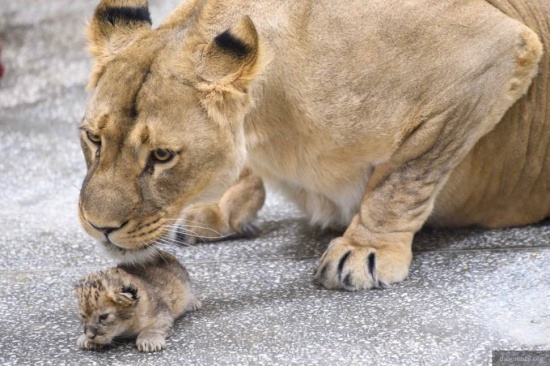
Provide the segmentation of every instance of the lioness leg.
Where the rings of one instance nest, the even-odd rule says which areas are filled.
[[[260,230],[255,220],[258,212],[262,207],[265,201],[265,189],[261,178],[253,174],[249,169],[245,167],[236,183],[225,192],[219,202],[210,204],[195,204],[185,209],[182,214],[181,223],[186,241],[193,244],[198,240],[212,241],[222,239],[233,234],[245,236],[256,236]]]
[[[410,133],[404,136],[403,141],[389,161],[377,167],[366,188],[360,210],[343,236],[332,241],[322,258],[316,274],[316,281],[326,288],[352,290],[381,287],[403,280],[408,274],[412,253],[411,247],[414,233],[419,230],[432,211],[434,199],[453,169],[472,148],[478,140],[495,126],[507,110],[527,89],[542,53],[541,45],[536,36],[528,30],[524,30],[511,48],[514,53],[501,55],[496,63],[487,67],[483,74],[479,74],[469,80],[469,86],[453,85],[442,99],[434,98],[422,106],[421,121],[414,125]]]

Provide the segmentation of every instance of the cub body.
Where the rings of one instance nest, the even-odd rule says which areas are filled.
[[[165,341],[175,320],[187,311],[199,309],[201,305],[192,293],[187,271],[171,254],[160,251],[158,257],[147,265],[132,266],[123,264],[116,267],[86,275],[75,287],[83,330],[83,334],[77,339],[77,344],[80,348],[91,349],[98,349],[110,343],[116,338],[130,338],[137,337],[136,344],[140,351],[149,352],[162,350],[166,345]]]

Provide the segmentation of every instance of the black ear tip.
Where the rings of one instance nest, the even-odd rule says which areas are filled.
[[[130,285],[131,286],[123,286],[122,291],[123,293],[127,293],[131,294],[133,299],[136,299],[137,297],[138,290],[134,287]]]
[[[149,10],[147,6],[135,7],[124,7],[126,6],[118,7],[114,7],[109,6],[105,7],[98,8],[96,15],[99,19],[110,24],[114,26],[116,23],[120,23],[127,24],[139,22],[145,22],[151,25],[152,23]]]
[[[235,55],[240,58],[244,58],[252,51],[251,48],[240,39],[235,36],[228,30],[227,30],[215,37],[214,40],[217,46]]]

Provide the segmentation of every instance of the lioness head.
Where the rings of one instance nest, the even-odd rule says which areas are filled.
[[[242,124],[250,102],[250,91],[253,82],[261,72],[265,63],[255,27],[247,16],[225,32],[206,37],[199,33],[200,13],[179,29],[152,29],[146,0],[104,0],[98,7],[88,27],[89,46],[95,62],[90,81],[92,91],[81,127],[81,143],[88,169],[81,191],[79,205],[80,220],[86,231],[123,260],[138,260],[153,251],[152,245],[166,237],[182,209],[191,202],[221,192],[235,180],[244,163],[245,153]]]

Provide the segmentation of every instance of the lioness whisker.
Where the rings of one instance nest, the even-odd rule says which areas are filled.
[[[187,232],[198,236],[199,235],[195,232],[184,227],[177,225],[169,225],[170,228],[176,232]]]
[[[168,222],[169,221],[174,221],[179,222],[183,221],[185,223],[197,224],[197,226],[189,226],[192,227],[201,228],[210,230],[214,230],[210,228],[202,225],[201,224],[203,223],[194,221],[183,219],[171,220],[165,219],[164,221]],[[190,225],[186,225],[184,226],[188,226]],[[175,225],[173,224],[172,224],[170,225]]]
[[[187,213],[195,211],[209,208],[213,207],[217,205],[217,203],[212,204],[199,207],[197,207],[190,209],[185,209],[181,211],[181,214]]]
[[[223,235],[219,233],[215,232],[219,235],[217,236],[210,236],[198,235],[198,234],[182,228],[178,228],[177,230],[176,228],[176,232],[180,233],[189,234],[187,233],[195,234],[191,236],[193,236],[198,238],[209,239],[218,239],[232,236],[234,233]]]
[[[153,248],[163,261],[167,264],[169,264],[169,263],[166,259],[162,254],[162,251],[158,248],[154,246],[153,247]]]
[[[195,225],[184,225],[168,224],[169,227],[179,227],[188,228],[186,227],[192,228],[196,228],[203,229],[216,232],[217,233],[218,233],[216,230],[205,226]]]
[[[222,236],[222,234],[215,230],[210,228],[198,226],[184,226],[171,224],[166,226],[170,227],[168,228],[175,229],[175,231],[186,230],[191,232],[197,235],[198,237],[198,234],[188,229],[188,228],[201,229],[207,230],[212,232],[220,236]]]
[[[189,247],[194,248],[194,245],[191,244],[184,241],[176,240],[172,240],[162,239],[157,242],[161,244],[172,245],[183,245]]]
[[[202,229],[207,230],[219,235],[223,235],[214,229],[206,227],[200,226],[188,225],[184,225],[186,226],[177,226],[184,229],[190,228],[195,229]]]

